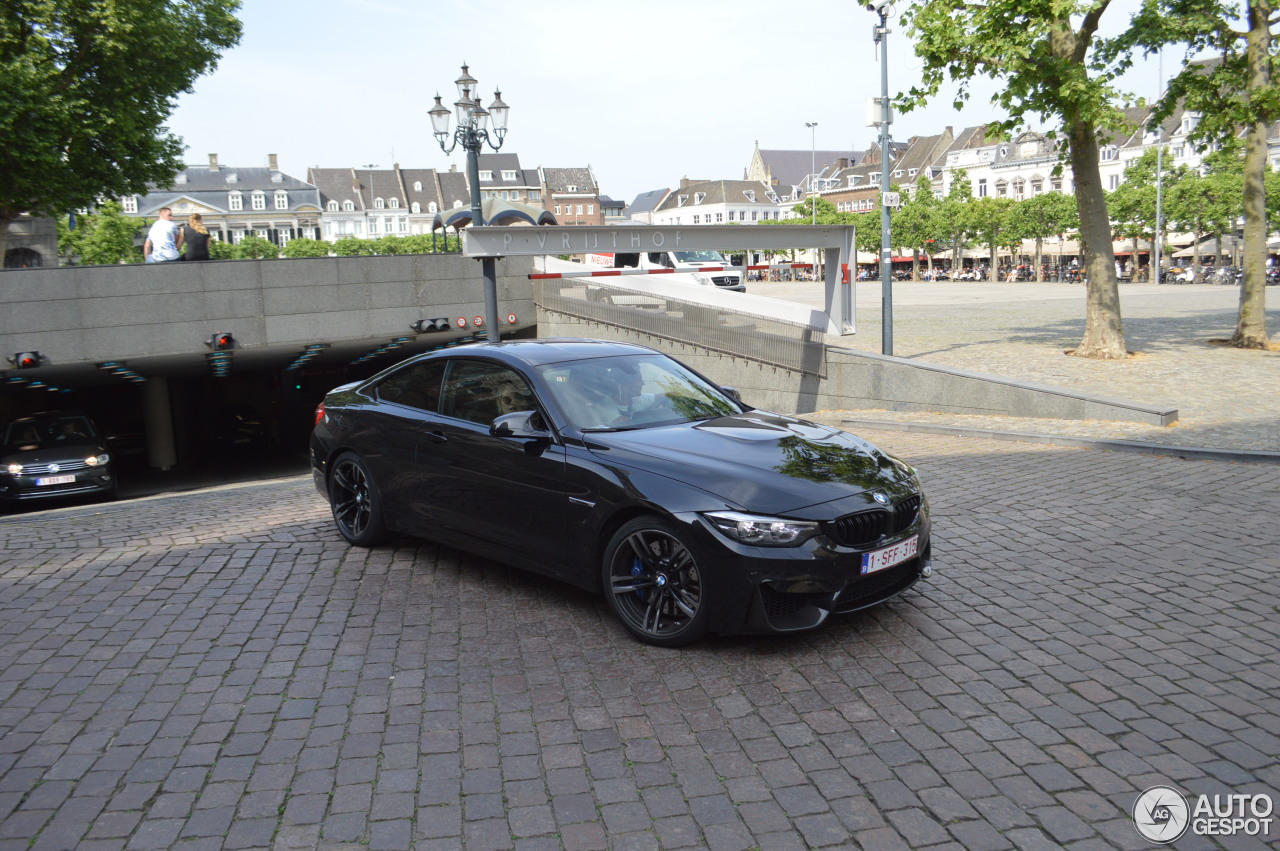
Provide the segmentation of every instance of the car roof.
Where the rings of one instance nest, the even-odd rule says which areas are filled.
[[[422,357],[461,356],[484,353],[510,363],[528,366],[537,366],[577,360],[625,355],[645,355],[662,354],[650,348],[630,343],[580,338],[540,338],[527,340],[492,342],[481,342],[432,352]]]
[[[66,417],[80,417],[89,418],[87,412],[80,410],[58,410],[34,413],[15,418],[9,422],[11,423],[46,421],[57,418]]]

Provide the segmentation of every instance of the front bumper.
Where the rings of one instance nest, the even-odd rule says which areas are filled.
[[[900,595],[933,571],[930,525],[926,506],[912,526],[863,550],[839,545],[820,535],[795,548],[772,548],[747,546],[728,540],[698,518],[697,523],[711,553],[706,565],[715,575],[713,631],[723,634],[746,633],[786,633],[812,629],[823,624],[831,615],[849,613],[877,605]],[[919,548],[916,556],[890,567],[866,575],[861,572],[862,554],[918,535]]]
[[[52,485],[37,485],[35,476],[0,476],[0,500],[13,503],[93,494],[114,493],[115,483],[110,470],[96,470],[76,472],[74,481]]]

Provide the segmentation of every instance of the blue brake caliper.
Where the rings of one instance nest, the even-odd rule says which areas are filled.
[[[638,557],[633,560],[633,564],[630,571],[633,578],[638,579],[645,573],[641,560]],[[646,601],[647,597],[647,593],[644,589],[636,588],[634,592],[638,599],[642,602]]]

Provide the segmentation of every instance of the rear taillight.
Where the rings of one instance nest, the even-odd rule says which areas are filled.
[[[314,424],[318,426],[325,416],[325,406],[323,400],[317,407],[315,411],[315,422]]]

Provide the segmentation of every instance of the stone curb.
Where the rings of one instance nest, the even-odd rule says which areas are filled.
[[[1280,464],[1280,452],[1267,451],[1222,449],[1176,446],[1128,440],[1091,438],[1024,432],[992,430],[968,427],[922,424],[891,421],[841,418],[840,427],[851,426],[860,429],[938,434],[1044,444],[1178,457],[1190,460],[1213,460],[1251,463]]]

